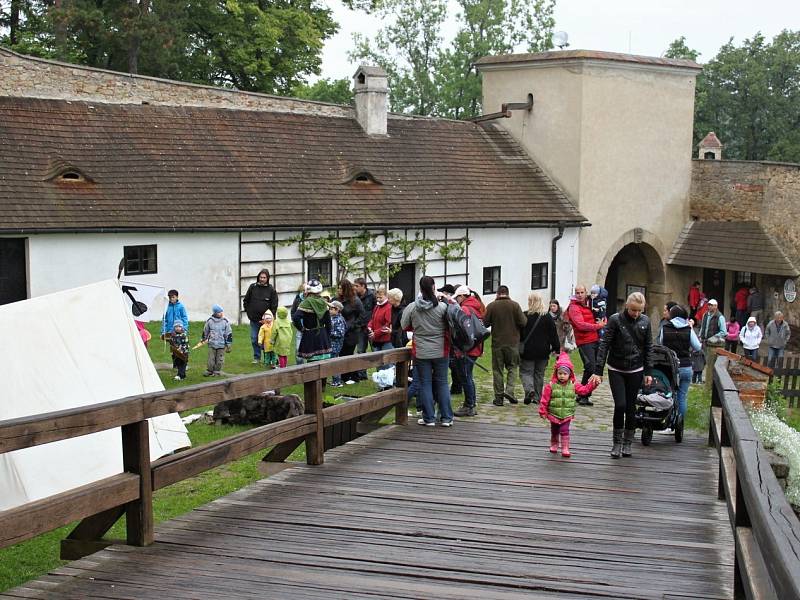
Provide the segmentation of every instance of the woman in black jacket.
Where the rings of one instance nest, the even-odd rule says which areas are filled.
[[[595,373],[592,377],[597,383],[601,383],[604,366],[608,363],[609,383],[614,401],[612,458],[631,455],[631,446],[635,433],[635,402],[644,378],[645,385],[650,385],[652,378],[649,374],[652,368],[652,336],[649,318],[643,314],[645,306],[645,299],[643,294],[636,292],[629,295],[623,311],[612,315],[608,322],[598,350]]]
[[[539,404],[544,382],[544,375],[551,353],[557,353],[561,347],[555,322],[546,311],[542,297],[537,292],[531,291],[528,296],[528,309],[525,314],[527,322],[521,333],[520,374],[525,394],[524,399],[524,404]]]
[[[339,356],[349,356],[353,355],[358,341],[358,336],[361,325],[364,318],[364,309],[361,301],[358,297],[352,284],[347,278],[341,280],[337,291],[338,295],[338,300],[343,304],[343,308],[340,314],[345,320],[347,328]],[[350,381],[354,382],[358,380],[358,372],[342,373],[342,380],[346,382]]]

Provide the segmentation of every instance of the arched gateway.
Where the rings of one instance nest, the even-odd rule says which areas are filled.
[[[647,313],[657,322],[660,317],[661,306],[667,301],[665,282],[666,276],[663,256],[667,256],[663,245],[656,235],[649,231],[636,227],[622,235],[609,249],[598,270],[596,281],[604,281],[609,294],[608,303],[608,313],[612,314],[621,308],[628,294],[634,291],[641,291],[645,294],[648,306]]]

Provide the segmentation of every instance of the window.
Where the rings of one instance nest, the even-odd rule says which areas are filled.
[[[318,279],[324,287],[330,287],[332,280],[332,258],[325,258],[323,259],[310,259],[307,261],[308,269],[308,279]]]
[[[485,267],[483,270],[483,294],[495,294],[500,284],[500,280],[501,266],[495,266],[493,267]]]
[[[750,287],[755,286],[755,273],[749,272],[740,272],[736,271],[734,278],[734,285],[746,285]]]
[[[536,263],[532,264],[531,277],[531,290],[544,289],[548,287],[548,263],[544,262],[545,263]]]
[[[157,272],[157,245],[143,245],[141,246],[124,246],[124,253],[125,275],[151,274]]]

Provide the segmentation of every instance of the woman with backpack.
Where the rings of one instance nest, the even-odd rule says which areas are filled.
[[[414,302],[409,304],[404,311],[401,320],[401,329],[411,328],[413,332],[412,345],[412,356],[414,360],[415,379],[418,383],[418,392],[422,407],[423,416],[418,421],[419,425],[433,427],[436,423],[434,397],[440,409],[441,426],[450,427],[453,423],[453,414],[448,383],[449,357],[450,344],[446,324],[447,303],[440,303],[436,295],[434,278],[424,275],[419,281],[420,293]]]
[[[546,313],[543,300],[539,293],[532,291],[528,295],[528,309],[525,313],[527,322],[521,334],[520,351],[520,376],[523,384],[525,404],[539,404],[544,382],[544,374],[551,354],[560,352],[560,344],[558,334],[554,320]]]
[[[465,353],[456,351],[456,364],[461,376],[464,393],[464,405],[454,412],[455,416],[464,417],[477,416],[476,403],[476,391],[473,373],[474,365],[483,352],[483,343],[481,342]],[[476,315],[481,321],[485,313],[485,307],[479,295],[467,286],[461,285],[455,291],[453,298],[460,306],[461,310],[468,315]]]

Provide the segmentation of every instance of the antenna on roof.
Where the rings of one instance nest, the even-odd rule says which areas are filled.
[[[552,34],[551,40],[553,45],[559,48],[560,50],[564,48],[569,46],[568,39],[568,34],[563,31],[559,31]]]

